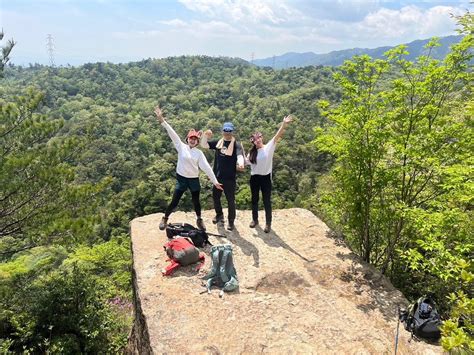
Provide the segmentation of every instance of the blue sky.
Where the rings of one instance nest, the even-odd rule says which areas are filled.
[[[10,60],[16,64],[38,63],[45,64],[49,62],[46,46],[48,33],[53,36],[55,64],[77,64],[100,61],[123,62],[180,55],[204,55],[238,57],[245,59],[270,57],[288,52],[305,52],[326,53],[331,51],[357,47],[372,48],[409,42],[418,39],[455,34],[456,25],[450,14],[460,15],[470,8],[469,0],[449,1],[434,0],[402,1],[374,0],[138,0],[134,1],[118,0],[0,0],[0,26],[5,32],[5,39],[13,38],[17,43]]]

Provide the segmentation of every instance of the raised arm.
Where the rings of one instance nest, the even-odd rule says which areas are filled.
[[[172,127],[167,123],[165,118],[163,115],[161,108],[158,106],[156,106],[154,111],[157,117],[157,119],[166,130],[169,136],[173,142],[177,150],[180,146],[182,143],[179,137]]]
[[[213,134],[211,130],[207,130],[201,135],[200,146],[203,148],[209,149],[210,147],[208,141],[212,136]]]
[[[276,144],[280,139],[281,139],[284,133],[286,128],[290,122],[292,122],[293,119],[291,115],[286,115],[288,116],[285,116],[281,125],[279,129],[273,138]]]

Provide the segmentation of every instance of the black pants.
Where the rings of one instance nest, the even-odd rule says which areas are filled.
[[[223,214],[221,202],[222,191],[225,195],[228,203],[228,222],[233,223],[236,217],[235,197],[236,187],[236,179],[227,179],[225,180],[219,180],[219,182],[223,184],[224,191],[218,189],[213,186],[213,194],[214,208],[217,216],[222,216]]]
[[[265,210],[266,224],[271,224],[272,220],[272,214],[271,197],[272,185],[271,174],[266,175],[251,175],[250,182],[251,195],[252,209],[252,217],[254,221],[258,221],[258,213],[259,193],[261,189],[262,194],[263,202]]]
[[[169,216],[177,206],[183,194],[184,194],[185,190],[183,190],[175,189],[172,199],[165,212],[165,217],[169,217]],[[201,215],[200,193],[199,189],[198,191],[191,191],[192,201],[196,215],[199,219]]]

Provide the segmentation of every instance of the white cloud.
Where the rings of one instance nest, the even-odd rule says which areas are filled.
[[[409,5],[396,10],[382,7],[368,14],[359,21],[355,22],[327,19],[315,19],[305,23],[305,27],[311,28],[310,33],[305,36],[316,45],[325,44],[328,50],[334,50],[336,46],[330,46],[331,42],[339,44],[337,49],[360,47],[367,47],[374,48],[380,46],[393,45],[436,36],[444,36],[453,34],[456,27],[456,21],[449,14],[461,14],[465,11],[459,7],[445,6],[436,6],[424,9],[414,5]],[[292,31],[302,33],[302,29],[296,29]]]
[[[281,24],[301,15],[299,11],[287,5],[285,1],[281,0],[179,0],[182,4],[190,10],[206,15],[212,18],[221,18],[235,22],[244,22],[256,24],[263,23]]]
[[[280,11],[285,5],[284,1],[272,2],[263,0],[252,2],[244,0],[236,0],[232,2],[228,0],[179,0],[190,9],[206,15],[194,20],[185,21],[181,18],[158,21],[160,27],[147,31],[123,33],[116,33],[116,37],[148,41],[173,43],[173,47],[167,47],[171,54],[177,54],[179,50],[194,54],[204,53],[215,55],[232,55],[246,57],[243,53],[255,52],[258,58],[291,51],[311,51],[322,53],[334,50],[357,47],[374,47],[386,45],[394,45],[411,41],[415,39],[452,34],[455,22],[448,14],[461,12],[460,8],[445,6],[437,6],[425,9],[411,5],[396,10],[380,7],[367,14],[358,21],[341,19],[313,18],[291,9]],[[280,15],[285,11],[294,15],[284,18]],[[369,1],[365,1],[359,6],[367,8]],[[208,48],[206,53],[198,48]],[[254,10],[250,16],[250,7]]]
[[[426,36],[444,35],[451,34],[455,26],[455,20],[450,17],[450,14],[459,14],[463,11],[459,8],[444,6],[437,6],[424,10],[416,6],[411,5],[404,7],[399,10],[392,10],[383,8],[365,17],[364,20],[357,24],[357,34],[371,38],[378,36],[385,38],[395,38]]]
[[[182,20],[178,19],[171,19],[173,20],[162,21],[158,21],[158,23],[159,23],[170,26],[175,27],[186,27],[187,25],[187,23]]]

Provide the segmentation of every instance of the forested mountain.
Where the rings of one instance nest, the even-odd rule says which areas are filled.
[[[329,66],[337,66],[342,65],[344,61],[352,58],[353,56],[366,54],[377,59],[383,58],[384,53],[395,47],[385,46],[371,49],[367,48],[357,48],[334,51],[323,54],[317,54],[312,52],[298,53],[292,52],[277,56],[254,60],[252,63],[261,67],[271,67],[275,69],[310,66],[324,65]],[[460,42],[461,36],[447,36],[440,38],[440,46],[433,49],[431,54],[433,58],[442,59],[448,54],[450,45]],[[409,54],[408,59],[413,60],[421,55],[426,54],[425,46],[429,42],[429,38],[425,40],[416,40],[406,44]]]
[[[387,60],[375,61],[364,55],[340,68],[308,67],[279,70],[255,67],[239,59],[186,56],[124,64],[91,63],[78,67],[7,67],[0,83],[0,269],[0,348],[1,352],[116,353],[124,346],[130,325],[130,257],[128,223],[137,216],[164,211],[175,185],[176,150],[153,114],[153,108],[160,103],[169,122],[183,139],[190,128],[211,129],[218,135],[224,121],[232,121],[247,152],[251,131],[261,130],[266,141],[274,135],[285,114],[295,116],[274,156],[273,208],[304,207],[322,217],[365,260],[380,268],[411,299],[423,292],[433,292],[439,296],[440,309],[451,321],[445,330],[445,349],[468,348],[472,322],[457,323],[462,314],[472,315],[472,295],[469,286],[473,281],[472,246],[472,181],[468,180],[472,169],[472,128],[468,125],[473,106],[469,82],[473,78],[468,65],[472,49],[472,35],[465,38],[454,54],[441,63],[426,58],[417,62],[408,62],[400,49],[393,50]],[[239,174],[236,201],[238,209],[250,209],[249,171]],[[211,183],[202,175],[202,208],[212,209]],[[181,201],[179,209],[192,210],[189,195]],[[210,161],[213,153],[205,152]]]
[[[203,129],[209,128],[218,133],[224,121],[233,121],[237,128],[237,134],[243,139],[245,148],[249,148],[247,137],[256,129],[261,129],[269,139],[276,131],[283,116],[290,113],[297,117],[296,126],[304,129],[290,129],[278,155],[279,167],[275,176],[276,187],[281,186],[283,192],[295,181],[306,181],[307,187],[314,184],[315,176],[327,167],[309,146],[314,136],[312,128],[319,125],[322,119],[316,104],[319,99],[338,100],[340,91],[333,85],[332,72],[329,68],[314,69],[308,68],[286,71],[261,70],[235,60],[205,57],[178,57],[162,60],[149,60],[127,64],[94,63],[75,68],[51,68],[39,66],[26,69],[8,70],[6,95],[21,93],[23,87],[31,85],[46,93],[42,111],[50,117],[66,119],[61,134],[87,135],[92,141],[85,149],[78,170],[79,177],[84,181],[97,181],[106,176],[113,177],[112,190],[118,193],[139,187],[151,194],[141,201],[136,213],[149,213],[160,210],[166,202],[170,187],[167,180],[174,169],[175,153],[167,136],[152,115],[154,105],[161,104],[173,127],[183,138],[189,128]],[[307,193],[298,194],[299,186],[294,186],[289,194],[280,196],[277,206],[298,203]],[[238,196],[239,208],[247,208],[248,187],[243,173]],[[150,179],[157,179],[163,173],[164,185]]]
[[[160,103],[170,123],[182,138],[191,127],[198,129],[210,128],[219,136],[223,121],[233,121],[247,151],[249,147],[248,136],[256,129],[263,131],[267,140],[275,133],[284,115],[292,112],[297,122],[289,129],[275,157],[275,207],[305,206],[320,174],[329,168],[328,154],[316,152],[311,143],[314,138],[313,128],[323,122],[315,101],[321,99],[338,102],[341,93],[334,85],[331,69],[308,68],[286,71],[262,70],[236,59],[201,57],[177,57],[126,64],[94,63],[75,68],[55,68],[40,66],[8,68],[0,87],[2,122],[1,130],[2,168],[0,176],[2,187],[1,199],[9,203],[0,212],[1,227],[16,226],[2,231],[0,275],[3,283],[0,299],[0,336],[3,348],[15,351],[25,348],[37,351],[52,350],[94,352],[101,348],[113,353],[125,343],[130,323],[130,256],[128,246],[128,222],[137,216],[164,211],[174,188],[176,152],[168,136],[152,114],[154,106]],[[249,171],[238,177],[237,208],[246,209],[250,207]],[[202,204],[204,209],[212,209],[211,183],[202,176]],[[183,198],[179,209],[191,210],[191,198]],[[82,299],[78,305],[71,304],[67,299]]]

